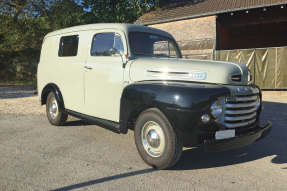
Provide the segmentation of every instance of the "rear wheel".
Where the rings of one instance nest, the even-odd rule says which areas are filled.
[[[165,169],[170,167],[178,161],[181,156],[182,152],[182,142],[173,130],[173,129],[166,117],[157,109],[153,108],[145,111],[141,113],[136,122],[134,134],[135,138],[135,142],[139,153],[144,161],[149,165],[157,169]]]
[[[52,92],[51,91],[48,95],[46,105],[46,113],[49,121],[52,125],[59,126],[64,125],[67,120],[68,115],[61,112],[59,106],[59,102],[56,97],[54,93]]]

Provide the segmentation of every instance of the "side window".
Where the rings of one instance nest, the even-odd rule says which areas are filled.
[[[61,37],[60,41],[59,50],[59,54],[58,52],[59,57],[60,57],[77,56],[78,48],[79,37],[78,35],[74,35],[72,36],[67,36]]]
[[[101,34],[97,34],[94,36],[91,51],[91,55],[94,56],[112,56],[121,55],[124,53],[124,49],[121,37],[119,34],[115,33],[99,33]]]

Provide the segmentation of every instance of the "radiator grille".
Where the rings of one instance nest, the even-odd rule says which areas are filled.
[[[225,101],[224,120],[224,125],[228,128],[235,128],[250,125],[256,122],[257,112],[258,109],[260,105],[260,99],[258,95],[259,94],[249,94],[251,95],[246,95],[234,96],[226,97]]]

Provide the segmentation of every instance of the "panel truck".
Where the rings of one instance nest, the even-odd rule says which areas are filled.
[[[147,164],[158,169],[166,169],[175,164],[181,156],[183,147],[203,147],[205,151],[220,151],[232,149],[250,144],[264,137],[270,130],[272,125],[269,121],[263,126],[259,126],[259,119],[262,108],[262,97],[261,90],[255,85],[251,84],[251,73],[244,64],[233,62],[183,59],[181,52],[173,36],[166,32],[153,28],[139,25],[125,24],[91,24],[68,28],[52,32],[46,35],[43,41],[40,60],[38,67],[38,85],[39,99],[42,105],[46,104],[46,111],[49,122],[53,125],[65,125],[68,114],[124,135],[130,130],[134,131],[135,144],[140,155]]]

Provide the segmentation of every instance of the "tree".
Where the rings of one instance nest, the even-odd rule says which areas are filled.
[[[152,9],[158,8],[160,0],[82,0],[82,4],[85,10],[84,18],[87,23],[132,23],[139,17],[145,13]]]
[[[30,80],[35,78],[37,65],[39,59],[41,46],[44,36],[49,32],[63,28],[81,24],[82,12],[83,8],[79,5],[79,1],[65,0],[58,0],[54,1],[48,0],[2,0],[0,3],[0,80]]]
[[[98,23],[107,22],[112,23],[116,22],[123,23],[132,23],[140,16],[151,9],[159,7],[159,0],[0,0],[0,81],[11,80],[28,80],[35,79],[36,75],[37,64],[39,60],[41,46],[44,36],[48,33],[52,31],[77,25],[92,23]]]

